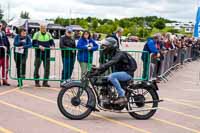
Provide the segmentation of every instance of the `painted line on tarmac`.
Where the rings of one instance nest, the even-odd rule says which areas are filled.
[[[184,129],[190,131],[194,133],[200,133],[200,131],[193,129],[189,128],[185,126],[179,125],[181,124],[176,124],[176,123],[165,120],[158,118],[155,117],[151,119],[164,123],[165,123],[169,125],[173,126]]]
[[[172,103],[186,106],[196,109],[200,109],[200,106],[198,106],[190,104],[183,102],[178,101],[174,99],[166,98],[165,97],[165,101],[167,101],[172,102]]]
[[[186,130],[196,133],[200,133],[200,131],[198,131],[194,129],[189,128],[179,124],[165,120],[158,118],[151,118],[153,119],[160,122],[167,124],[171,126],[173,126]],[[117,121],[113,119],[105,117],[105,116],[100,115],[96,114],[92,114],[92,115],[97,117],[111,122],[117,124],[122,125],[129,128],[132,128],[132,126],[123,122]],[[26,92],[18,91],[17,92],[33,97],[34,97],[41,100],[45,100],[44,101],[56,104],[56,102],[45,98],[44,97],[40,97]],[[138,131],[141,130],[141,129],[138,130],[138,127],[137,129]],[[139,131],[142,132],[144,131]],[[135,127],[134,128],[135,130]]]
[[[198,120],[200,120],[200,117],[188,114],[178,111],[173,110],[163,107],[158,107],[159,109],[167,111],[173,113],[184,116],[190,118]],[[60,91],[56,88],[47,88],[45,89],[56,91]]]
[[[105,117],[105,116],[100,115],[92,113],[91,115],[107,121],[111,122],[115,124],[119,124],[118,125],[126,127],[132,129],[136,131],[138,131],[142,133],[150,133],[150,132],[140,128],[138,128],[129,124],[122,122],[120,122],[120,121]],[[56,104],[58,103],[54,101],[46,98],[35,95],[22,91],[17,90],[17,92],[31,97],[41,100],[47,102],[54,104]]]
[[[179,99],[172,99],[175,101],[183,102],[196,104],[200,104],[200,101],[195,100],[191,100]]]
[[[194,132],[192,131],[197,131],[197,130],[186,127],[182,125],[180,125],[176,123],[161,119],[157,118],[154,119],[153,117],[154,121],[155,120],[166,124],[180,128],[191,131]],[[184,114],[184,113],[168,109],[164,108],[161,108],[161,109],[171,112],[181,115],[195,119],[199,120],[200,118],[200,117],[193,116],[188,114]],[[57,88],[45,88],[45,89],[59,92],[59,89]],[[194,133],[200,133],[200,131],[196,132]],[[165,100],[168,99],[167,97]]]
[[[158,107],[158,109],[159,109],[173,113],[184,116],[190,118],[198,120],[200,120],[200,117],[188,114],[178,111],[173,110],[163,107]]]
[[[200,104],[200,102],[198,101],[189,100],[179,99],[179,101],[184,102],[196,104]]]
[[[193,92],[200,92],[200,90],[196,90],[186,89],[182,89],[182,91]]]
[[[13,89],[6,91],[0,93],[0,96],[10,93],[15,92],[17,89],[18,91],[18,88],[14,88],[16,89]]]
[[[3,133],[13,133],[13,132],[0,126],[0,131]]]
[[[17,106],[13,104],[8,103],[4,101],[0,100],[0,104],[10,107],[15,109],[29,114],[39,118],[43,120],[45,120],[56,125],[58,125],[65,128],[69,129],[76,132],[83,133],[88,133],[80,129],[70,125],[60,122],[49,117],[36,113],[24,108]]]

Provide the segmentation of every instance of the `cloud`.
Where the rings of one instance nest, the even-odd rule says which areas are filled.
[[[186,21],[195,19],[196,9],[196,3],[190,0],[133,0],[78,0],[56,0],[58,1],[52,0],[9,0],[10,6],[10,17],[19,17],[21,10],[25,10],[29,12],[32,18],[40,19],[51,18],[56,18],[57,16],[64,17],[86,17],[88,16],[104,18],[119,18],[139,16],[150,16],[154,15],[171,19],[180,20],[184,20]],[[4,8],[5,15],[7,15],[7,8],[8,0],[1,0],[0,3]],[[71,8],[71,14],[69,13]]]

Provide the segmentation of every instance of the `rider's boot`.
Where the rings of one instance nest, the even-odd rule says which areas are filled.
[[[126,97],[119,97],[118,99],[114,101],[114,104],[126,104],[128,101]]]

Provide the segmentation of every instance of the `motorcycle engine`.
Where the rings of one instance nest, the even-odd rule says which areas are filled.
[[[112,110],[117,110],[119,111],[124,109],[126,107],[123,105],[119,105],[113,104],[110,102],[114,100],[118,97],[117,94],[116,90],[115,88],[111,86],[106,86],[108,87],[102,87],[100,91],[100,95],[101,105],[103,108],[111,110],[114,109]]]

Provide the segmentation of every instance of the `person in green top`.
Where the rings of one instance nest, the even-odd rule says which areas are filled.
[[[55,44],[53,39],[50,33],[46,31],[46,26],[42,24],[41,26],[40,24],[40,31],[35,33],[33,37],[33,46],[36,47],[37,47],[35,51],[35,67],[34,72],[35,84],[36,87],[41,87],[39,80],[40,76],[39,75],[39,70],[42,62],[43,62],[44,72],[44,79],[43,86],[46,87],[50,87],[50,85],[48,83],[49,76],[50,74],[50,53],[51,49],[55,49]]]

